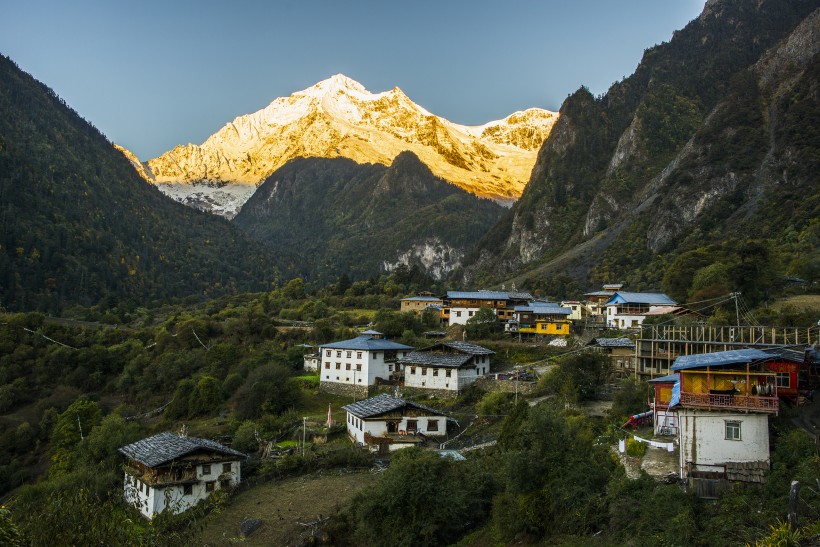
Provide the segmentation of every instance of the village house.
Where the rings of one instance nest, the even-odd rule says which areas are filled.
[[[443,303],[443,299],[433,296],[429,294],[421,294],[416,296],[404,298],[400,300],[400,312],[413,312],[420,313],[428,309],[435,309],[440,310]]]
[[[622,329],[636,328],[640,327],[646,317],[646,313],[660,307],[669,306],[675,306],[676,302],[663,293],[638,293],[618,291],[606,302],[606,326]]]
[[[413,351],[399,361],[404,371],[404,386],[410,388],[417,388],[436,391],[443,395],[455,395],[491,370],[490,359],[494,352],[483,347],[465,342],[453,341],[451,342],[440,342],[428,347]]]
[[[570,313],[567,319],[574,321],[580,321],[584,319],[590,314],[587,306],[585,303],[575,300],[568,300],[560,302],[560,306],[566,308],[570,309]]]
[[[237,486],[241,479],[241,461],[247,458],[245,454],[206,439],[183,436],[168,432],[164,432],[119,448],[119,452],[127,458],[124,479],[124,497],[127,503],[135,507],[149,520],[166,510],[178,513],[185,511],[215,491]]]
[[[759,349],[741,349],[698,355],[680,356],[671,368],[679,375],[679,379],[673,386],[669,408],[677,411],[680,454],[680,474],[705,497],[713,497],[721,481],[763,482],[770,463],[769,444],[769,416],[778,412],[779,404],[776,373],[770,371],[764,364],[773,357]]]
[[[568,319],[571,313],[571,309],[549,302],[536,301],[514,307],[513,319],[505,323],[505,332],[516,334],[539,335],[558,335],[565,336],[570,334],[570,327],[571,323]]]
[[[369,387],[382,383],[387,384],[400,381],[402,370],[398,360],[412,351],[413,347],[376,337],[382,334],[375,331],[368,331],[355,338],[322,345],[318,350],[321,357],[320,382],[320,390],[339,395],[366,396],[369,392]]]
[[[374,397],[353,403],[343,407],[347,412],[347,432],[351,441],[361,446],[366,446],[373,451],[383,453],[426,443],[428,437],[441,437],[447,434],[447,417],[444,413],[421,404],[384,394]]]
[[[534,299],[529,293],[501,291],[493,291],[482,290],[478,291],[448,291],[442,307],[442,322],[450,326],[456,324],[464,325],[482,308],[491,308],[499,321],[506,322],[513,319],[515,306],[525,304]]]
[[[589,317],[594,320],[598,318],[601,322],[605,321],[606,311],[606,302],[613,297],[616,292],[622,289],[623,284],[604,284],[601,290],[587,293],[584,294],[586,301],[585,306]]]
[[[611,363],[613,376],[617,378],[627,377],[633,374],[635,369],[635,344],[631,339],[622,337],[620,338],[605,338],[599,337],[591,340],[587,345],[600,351],[609,356]]]

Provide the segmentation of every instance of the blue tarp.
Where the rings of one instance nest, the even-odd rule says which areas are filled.
[[[675,371],[696,368],[700,368],[709,366],[713,367],[744,364],[767,359],[771,359],[773,356],[759,349],[747,349],[733,350],[694,355],[679,356],[675,361],[671,369]]]
[[[671,408],[679,404],[680,404],[681,394],[680,389],[681,391],[680,380],[675,382],[672,388],[672,394],[671,399],[669,404],[669,408]]]

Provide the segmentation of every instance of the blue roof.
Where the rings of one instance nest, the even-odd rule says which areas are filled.
[[[367,350],[365,351],[392,350],[401,350],[405,349],[412,350],[413,347],[382,339],[377,339],[370,336],[363,335],[349,340],[340,341],[322,345],[321,348],[336,349]]]
[[[531,302],[530,304],[517,306],[514,307],[514,311],[519,312],[531,312],[538,315],[569,315],[572,313],[570,308],[563,307],[556,303],[540,302]]]
[[[774,356],[757,349],[740,349],[696,355],[679,356],[675,361],[671,369],[674,370],[683,370],[706,367],[708,366],[715,367],[749,363],[772,358]]]
[[[655,378],[648,380],[648,383],[671,383],[678,382],[680,377],[679,373],[675,373],[668,375],[664,376]]]
[[[606,305],[613,304],[629,303],[638,304],[663,305],[674,305],[678,304],[667,295],[663,293],[641,293],[617,291],[610,299]]]
[[[496,300],[506,300],[510,299],[525,300],[532,300],[533,296],[529,293],[481,290],[479,291],[447,291],[447,299],[473,299]]]

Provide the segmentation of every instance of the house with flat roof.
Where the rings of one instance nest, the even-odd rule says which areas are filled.
[[[402,369],[398,361],[412,351],[413,347],[373,336],[382,334],[371,330],[371,334],[363,334],[355,338],[321,345],[319,349],[320,361],[320,390],[338,395],[367,396],[370,391],[370,386],[394,383],[400,381]]]
[[[439,307],[443,304],[443,299],[441,298],[429,295],[419,295],[417,296],[402,298],[400,301],[400,311],[405,312],[413,312],[420,313],[428,309]]]
[[[241,479],[241,462],[247,455],[210,440],[186,436],[165,432],[124,446],[118,449],[127,459],[124,469],[124,497],[127,503],[137,508],[142,515],[150,519],[166,510],[176,513],[185,511],[215,491],[237,486]]]
[[[474,344],[458,341],[443,341],[422,349],[413,351],[399,361],[404,371],[404,387],[432,390],[444,395],[455,395],[491,370],[490,358],[495,352]]]
[[[446,414],[425,405],[384,394],[376,396],[344,406],[343,409],[347,411],[347,432],[351,441],[361,446],[367,446],[373,451],[384,453],[412,446],[424,445],[430,437],[439,438],[447,434],[447,418]]]

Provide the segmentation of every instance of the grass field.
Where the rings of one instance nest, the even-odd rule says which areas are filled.
[[[309,527],[299,524],[313,522],[320,518],[335,515],[358,492],[376,483],[379,474],[366,471],[360,472],[327,471],[310,475],[266,483],[238,493],[223,511],[208,521],[195,544],[216,546],[240,543],[247,545],[290,545],[300,543],[300,535],[309,533]],[[264,523],[249,538],[241,539],[238,534],[240,524],[247,518],[261,519]]]
[[[777,300],[772,306],[773,310],[780,311],[785,307],[790,307],[796,310],[801,310],[820,311],[820,295],[796,295]]]

